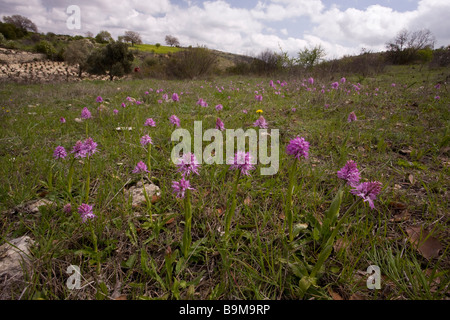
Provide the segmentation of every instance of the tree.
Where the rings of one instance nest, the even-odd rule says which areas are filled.
[[[104,44],[113,41],[113,39],[111,35],[108,31],[104,30],[101,30],[95,37],[95,41],[98,43]]]
[[[142,42],[142,40],[139,33],[134,31],[125,31],[125,33],[123,37],[123,40],[126,42],[131,42],[132,48],[134,45],[135,44],[141,44]]]
[[[14,15],[10,16],[4,16],[3,18],[3,22],[11,24],[20,29],[26,32],[33,32],[37,33],[38,31],[37,27],[31,20],[26,17],[19,15]]]
[[[298,56],[297,63],[301,66],[305,68],[310,69],[322,61],[326,54],[324,49],[323,49],[321,45],[317,45],[313,48],[305,48],[298,53]]]
[[[166,44],[170,46],[177,46],[177,48],[180,44],[177,38],[173,36],[169,35],[166,35],[165,40]]]
[[[94,36],[92,32],[88,31],[85,33],[85,36],[88,38],[93,38]]]
[[[64,53],[64,59],[68,64],[73,65],[78,65],[78,77],[81,78],[83,71],[87,69],[87,64],[88,58],[92,51],[94,47],[92,43],[86,39],[82,39],[84,40],[79,40],[71,42],[67,47]]]
[[[23,30],[18,28],[14,25],[13,24],[0,22],[0,33],[2,33],[4,35],[6,39],[10,40],[14,40],[16,39],[21,38],[25,35]]]
[[[132,52],[129,51],[127,43],[112,41],[106,46],[91,53],[87,60],[87,71],[93,74],[109,74],[111,82],[115,76],[118,77],[122,76],[131,72],[132,68],[131,68],[134,57]]]
[[[395,64],[404,64],[409,63],[418,58],[418,51],[426,49],[434,49],[435,39],[433,35],[430,30],[426,29],[410,32],[404,28],[396,35],[394,39],[386,43],[387,53],[388,60]]]

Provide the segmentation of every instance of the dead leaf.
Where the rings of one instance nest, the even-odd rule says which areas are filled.
[[[405,230],[408,234],[409,240],[418,251],[424,257],[428,260],[438,257],[443,248],[441,244],[438,239],[430,235],[428,231],[424,230],[420,225],[415,227],[411,227]]]
[[[401,222],[409,220],[409,219],[411,215],[407,210],[405,210],[400,213],[396,215],[393,215],[395,216],[388,221],[392,222]]]
[[[392,201],[389,203],[389,207],[392,209],[398,210],[402,210],[406,209],[407,205],[401,202]]]
[[[168,220],[168,222],[167,220],[165,224],[167,225],[171,224],[175,222],[175,218],[172,218]]]
[[[340,295],[332,290],[331,287],[328,287],[328,291],[330,294],[333,300],[344,300]]]
[[[251,207],[251,201],[250,197],[246,197],[248,198],[245,198],[244,203],[246,205],[250,207]]]
[[[411,173],[408,177],[409,181],[410,181],[411,185],[414,185],[415,181],[414,177]]]
[[[362,295],[358,293],[355,293],[351,296],[350,296],[349,300],[365,300],[365,297]]]
[[[151,201],[152,205],[153,204],[157,202],[161,199],[161,196],[155,195],[153,195]]]
[[[39,196],[39,197],[43,198],[50,192],[46,191],[44,191],[38,194]]]
[[[120,296],[114,299],[115,300],[127,300],[127,296],[125,295],[120,295]]]
[[[339,252],[340,250],[347,249],[349,245],[349,242],[343,239],[344,238],[338,238],[333,246],[333,248],[335,252]]]

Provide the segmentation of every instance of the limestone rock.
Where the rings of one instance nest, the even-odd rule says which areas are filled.
[[[39,213],[39,207],[44,206],[51,206],[55,205],[53,202],[45,199],[40,199],[40,200],[28,202],[25,206],[25,211],[28,213],[32,213],[34,214]]]
[[[146,205],[146,200],[144,192],[144,187],[142,186],[142,182],[138,182],[136,186],[132,186],[126,193],[127,198],[131,195],[132,199],[132,206],[135,207],[143,205]],[[149,183],[145,183],[144,185],[148,196],[152,203],[153,203],[157,202],[160,198],[161,195],[159,187],[153,184]]]
[[[0,278],[6,277],[7,279],[14,278],[23,277],[23,271],[22,266],[29,264],[30,260],[29,256],[30,254],[30,248],[35,242],[28,236],[23,236],[12,240],[0,246]]]
[[[17,214],[21,215],[28,214],[32,214],[39,215],[39,207],[45,206],[49,207],[57,205],[53,202],[49,200],[45,199],[41,199],[39,200],[34,200],[28,201],[13,208],[9,210],[5,211],[5,213],[12,214]]]

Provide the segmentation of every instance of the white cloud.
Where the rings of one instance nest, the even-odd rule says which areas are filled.
[[[353,46],[366,46],[373,47],[382,44],[394,36],[397,31],[405,27],[410,19],[416,15],[416,12],[410,12],[400,13],[389,8],[378,5],[370,6],[364,11],[351,8],[341,11],[336,8],[330,9],[323,14],[313,18],[313,22],[318,25],[313,29],[312,33],[332,43],[342,43]]]
[[[146,43],[163,43],[165,35],[170,34],[178,37],[182,45],[205,45],[210,48],[242,54],[252,53],[257,54],[267,48],[278,52],[280,47],[294,56],[300,50],[307,46],[322,45],[330,58],[359,52],[362,47],[375,51],[384,49],[384,44],[404,28],[411,30],[429,28],[436,37],[439,45],[450,45],[450,0],[419,0],[417,7],[411,7],[410,11],[400,12],[388,7],[375,4],[363,10],[354,8],[340,9],[336,6],[326,8],[322,0],[261,0],[252,8],[236,8],[224,0],[194,1],[155,0],[149,1],[130,0],[126,1],[110,0],[78,0],[77,4],[81,9],[81,29],[75,34],[85,34],[88,30],[95,34],[102,30],[108,30],[115,38],[128,30],[138,31]],[[66,26],[67,15],[65,11],[72,1],[66,0],[32,0],[25,2],[21,0],[4,0],[0,5],[0,11],[5,15],[19,14],[29,17],[38,27],[41,32],[52,32],[66,34],[74,34]]]
[[[286,19],[302,17],[303,16],[312,16],[320,14],[320,13],[324,7],[321,0],[272,0],[271,3],[267,4],[260,1],[257,4],[255,8],[251,10],[252,14],[256,19],[268,21],[281,21]]]

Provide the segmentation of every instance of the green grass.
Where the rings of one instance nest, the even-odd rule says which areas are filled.
[[[162,46],[157,47],[156,45],[146,44],[137,44],[130,48],[132,49],[134,48],[140,51],[146,52],[150,52],[158,54],[162,54],[173,53],[183,50],[181,48],[165,46],[160,45]]]
[[[275,80],[279,95],[269,85],[270,78],[233,77],[191,81],[136,80],[109,82],[101,81],[36,85],[0,84],[0,213],[0,243],[27,234],[38,244],[32,250],[33,264],[25,275],[26,287],[2,288],[4,299],[110,299],[115,292],[132,299],[330,299],[333,291],[346,300],[358,296],[367,299],[447,299],[450,267],[448,216],[450,97],[446,85],[436,90],[433,85],[442,80],[444,70],[422,71],[408,67],[396,67],[375,78],[350,77],[339,87],[351,90],[349,94],[342,90],[320,93],[323,84],[327,90],[336,79],[315,79],[316,91],[306,91],[301,78],[290,78],[282,88]],[[280,129],[280,165],[278,173],[272,176],[260,176],[260,163],[249,177],[241,177],[237,190],[237,205],[227,241],[223,235],[225,214],[233,187],[234,173],[225,165],[202,165],[198,174],[190,177],[192,206],[192,243],[187,258],[180,252],[185,224],[183,202],[172,193],[171,183],[181,178],[170,158],[172,127],[168,119],[173,113],[180,118],[182,127],[192,132],[194,121],[203,120],[203,132],[215,126],[216,117],[220,117],[228,128],[248,130],[259,116],[258,108],[269,124],[269,129]],[[65,189],[71,160],[53,160],[53,150],[60,144],[70,153],[76,141],[86,139],[85,124],[76,122],[84,106],[89,108],[94,117],[88,120],[89,133],[100,149],[91,159],[89,203],[98,217],[89,224],[82,224],[76,208],[84,201],[85,167],[83,162],[75,161],[72,201]],[[131,172],[138,161],[146,161],[146,151],[138,142],[145,133],[152,137],[152,181],[161,188],[161,200],[152,205],[153,224],[145,216],[147,205],[133,209],[123,192],[142,178]],[[350,159],[356,161],[363,181],[381,181],[383,188],[372,209],[361,201],[343,218],[344,213],[357,199],[335,174]],[[288,172],[293,160],[285,152],[287,143],[298,135],[310,142],[310,157],[299,166],[293,189],[294,241],[289,241],[284,212],[288,183]],[[444,248],[438,256],[428,260],[408,241],[407,228],[420,225],[431,232]],[[21,212],[20,205],[43,197],[55,202],[54,208],[41,207],[39,215]],[[382,275],[381,290],[368,290],[366,270],[369,265],[379,265]],[[80,266],[82,276],[81,290],[69,290],[66,286],[68,265]],[[399,212],[394,203],[402,203],[410,215],[400,222],[393,219]],[[164,93],[170,97],[174,91],[180,95],[180,102],[158,102]],[[340,189],[342,193],[339,213],[329,209]],[[102,96],[108,111],[98,114],[96,96]],[[156,128],[143,127],[145,120],[151,117],[156,121]],[[353,110],[359,119],[347,124],[347,116]],[[61,210],[66,203],[72,203],[72,212],[68,215]],[[195,104],[200,97],[209,103],[206,109]],[[133,127],[133,131],[117,132],[117,126]],[[127,96],[143,102],[140,106],[126,101]],[[255,89],[264,96],[262,103],[255,100]],[[360,95],[351,86],[361,82]],[[213,107],[220,103],[224,108],[219,113]],[[59,123],[60,117],[66,117],[66,124]],[[329,238],[335,229],[336,238]]]

